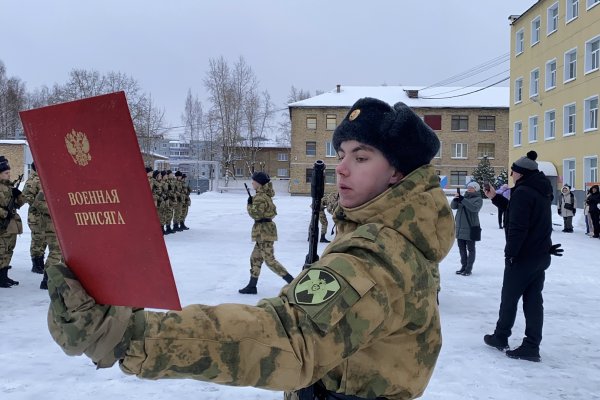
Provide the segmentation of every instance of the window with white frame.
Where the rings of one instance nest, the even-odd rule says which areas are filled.
[[[598,4],[600,4],[600,0],[587,0],[587,8],[588,10],[594,6]]]
[[[547,35],[549,35],[554,32],[558,29],[558,17],[559,3],[557,2],[547,8]]]
[[[466,143],[456,143],[454,144],[453,145],[453,151],[452,158],[466,159],[467,158],[468,150],[468,144]]]
[[[278,168],[277,171],[277,176],[281,178],[285,178],[289,177],[289,170],[286,168]]]
[[[536,44],[540,41],[540,31],[541,21],[540,16],[537,16],[536,18],[532,20],[531,25],[531,44],[532,46]]]
[[[529,87],[530,92],[529,97],[534,97],[538,95],[539,93],[539,69],[536,69],[531,71],[530,76],[530,89]]]
[[[564,58],[564,82],[567,82],[576,79],[577,55],[577,49],[575,48],[565,52]]]
[[[331,141],[327,141],[329,142],[326,142],[326,157],[337,157],[337,152],[336,152],[332,142]]]
[[[440,159],[442,155],[442,146],[443,142],[441,141],[440,140],[440,145],[438,150],[434,157],[435,158],[436,158]]]
[[[556,131],[556,114],[555,110],[549,110],[545,112],[544,119],[544,136],[545,140],[555,139]]]
[[[467,183],[466,182],[467,171],[450,171],[450,185],[455,186],[463,186]]]
[[[524,50],[524,31],[525,30],[521,29],[520,30],[516,32],[515,41],[515,51],[516,55],[517,55],[521,54]]]
[[[306,128],[312,130],[318,129],[317,128],[317,118],[313,116],[311,116],[306,118]]]
[[[288,161],[289,157],[288,158],[288,153],[278,153],[277,156],[277,161]]]
[[[326,115],[326,130],[335,130],[335,129],[337,125],[337,117],[338,116],[334,115],[329,114],[331,115]]]
[[[599,96],[594,96],[584,100],[584,131],[597,130],[598,128],[598,102]]]
[[[575,134],[576,126],[576,104],[572,103],[564,106],[563,121],[563,136],[566,136]]]
[[[563,162],[563,185],[568,185],[572,187],[573,189],[575,186],[575,159],[564,159]]]
[[[598,36],[586,42],[585,47],[585,73],[589,73],[598,70],[600,63],[600,36]]]
[[[555,88],[556,86],[556,68],[557,66],[556,59],[552,59],[554,60],[551,60],[546,63],[545,78],[545,90],[547,91]]]
[[[528,122],[529,122],[528,135],[529,142],[535,142],[537,141],[538,131],[538,116],[530,116]]]
[[[490,159],[494,159],[495,157],[495,143],[478,143],[477,152],[477,157],[480,158],[486,157]]]
[[[522,101],[523,89],[523,78],[519,78],[515,80],[514,95],[514,100],[515,104],[520,102]]]
[[[579,0],[566,0],[566,21],[567,23],[572,20],[578,17],[579,4]]]
[[[513,142],[514,146],[521,146],[522,142],[522,121],[518,121],[514,123],[514,131],[513,129],[514,140]]]
[[[598,182],[598,156],[591,156],[589,157],[584,157],[583,161],[584,175],[584,186],[585,188],[587,183]]]

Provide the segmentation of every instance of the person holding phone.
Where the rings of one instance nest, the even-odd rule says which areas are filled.
[[[478,214],[482,207],[483,203],[480,193],[480,187],[477,182],[473,181],[467,185],[467,189],[464,196],[460,194],[460,189],[457,189],[457,193],[451,203],[451,208],[457,211],[455,218],[456,239],[460,254],[461,268],[455,272],[459,275],[468,276],[472,274],[473,265],[475,261],[476,253],[475,238],[472,237],[471,228],[479,225],[479,219]]]

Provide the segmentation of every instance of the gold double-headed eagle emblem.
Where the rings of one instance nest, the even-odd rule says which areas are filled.
[[[85,133],[81,132],[76,132],[73,128],[71,132],[66,134],[65,138],[65,142],[67,150],[72,157],[73,161],[77,164],[81,166],[86,166],[92,158],[89,152],[90,148],[90,144],[88,139]]]

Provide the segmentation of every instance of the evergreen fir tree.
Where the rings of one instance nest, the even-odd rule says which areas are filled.
[[[496,180],[494,184],[494,186],[496,189],[500,188],[503,184],[507,184],[508,182],[508,172],[506,168],[503,168],[499,174],[496,178]]]
[[[473,172],[473,180],[480,184],[482,190],[484,181],[488,183],[494,184],[495,180],[495,176],[493,168],[490,165],[489,161],[487,157],[483,157],[480,161],[478,165]]]

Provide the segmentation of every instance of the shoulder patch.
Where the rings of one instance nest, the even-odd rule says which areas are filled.
[[[341,286],[336,277],[326,270],[316,268],[309,271],[296,285],[294,289],[294,297],[297,304],[308,305],[316,305],[321,304],[332,298],[340,290]]]

